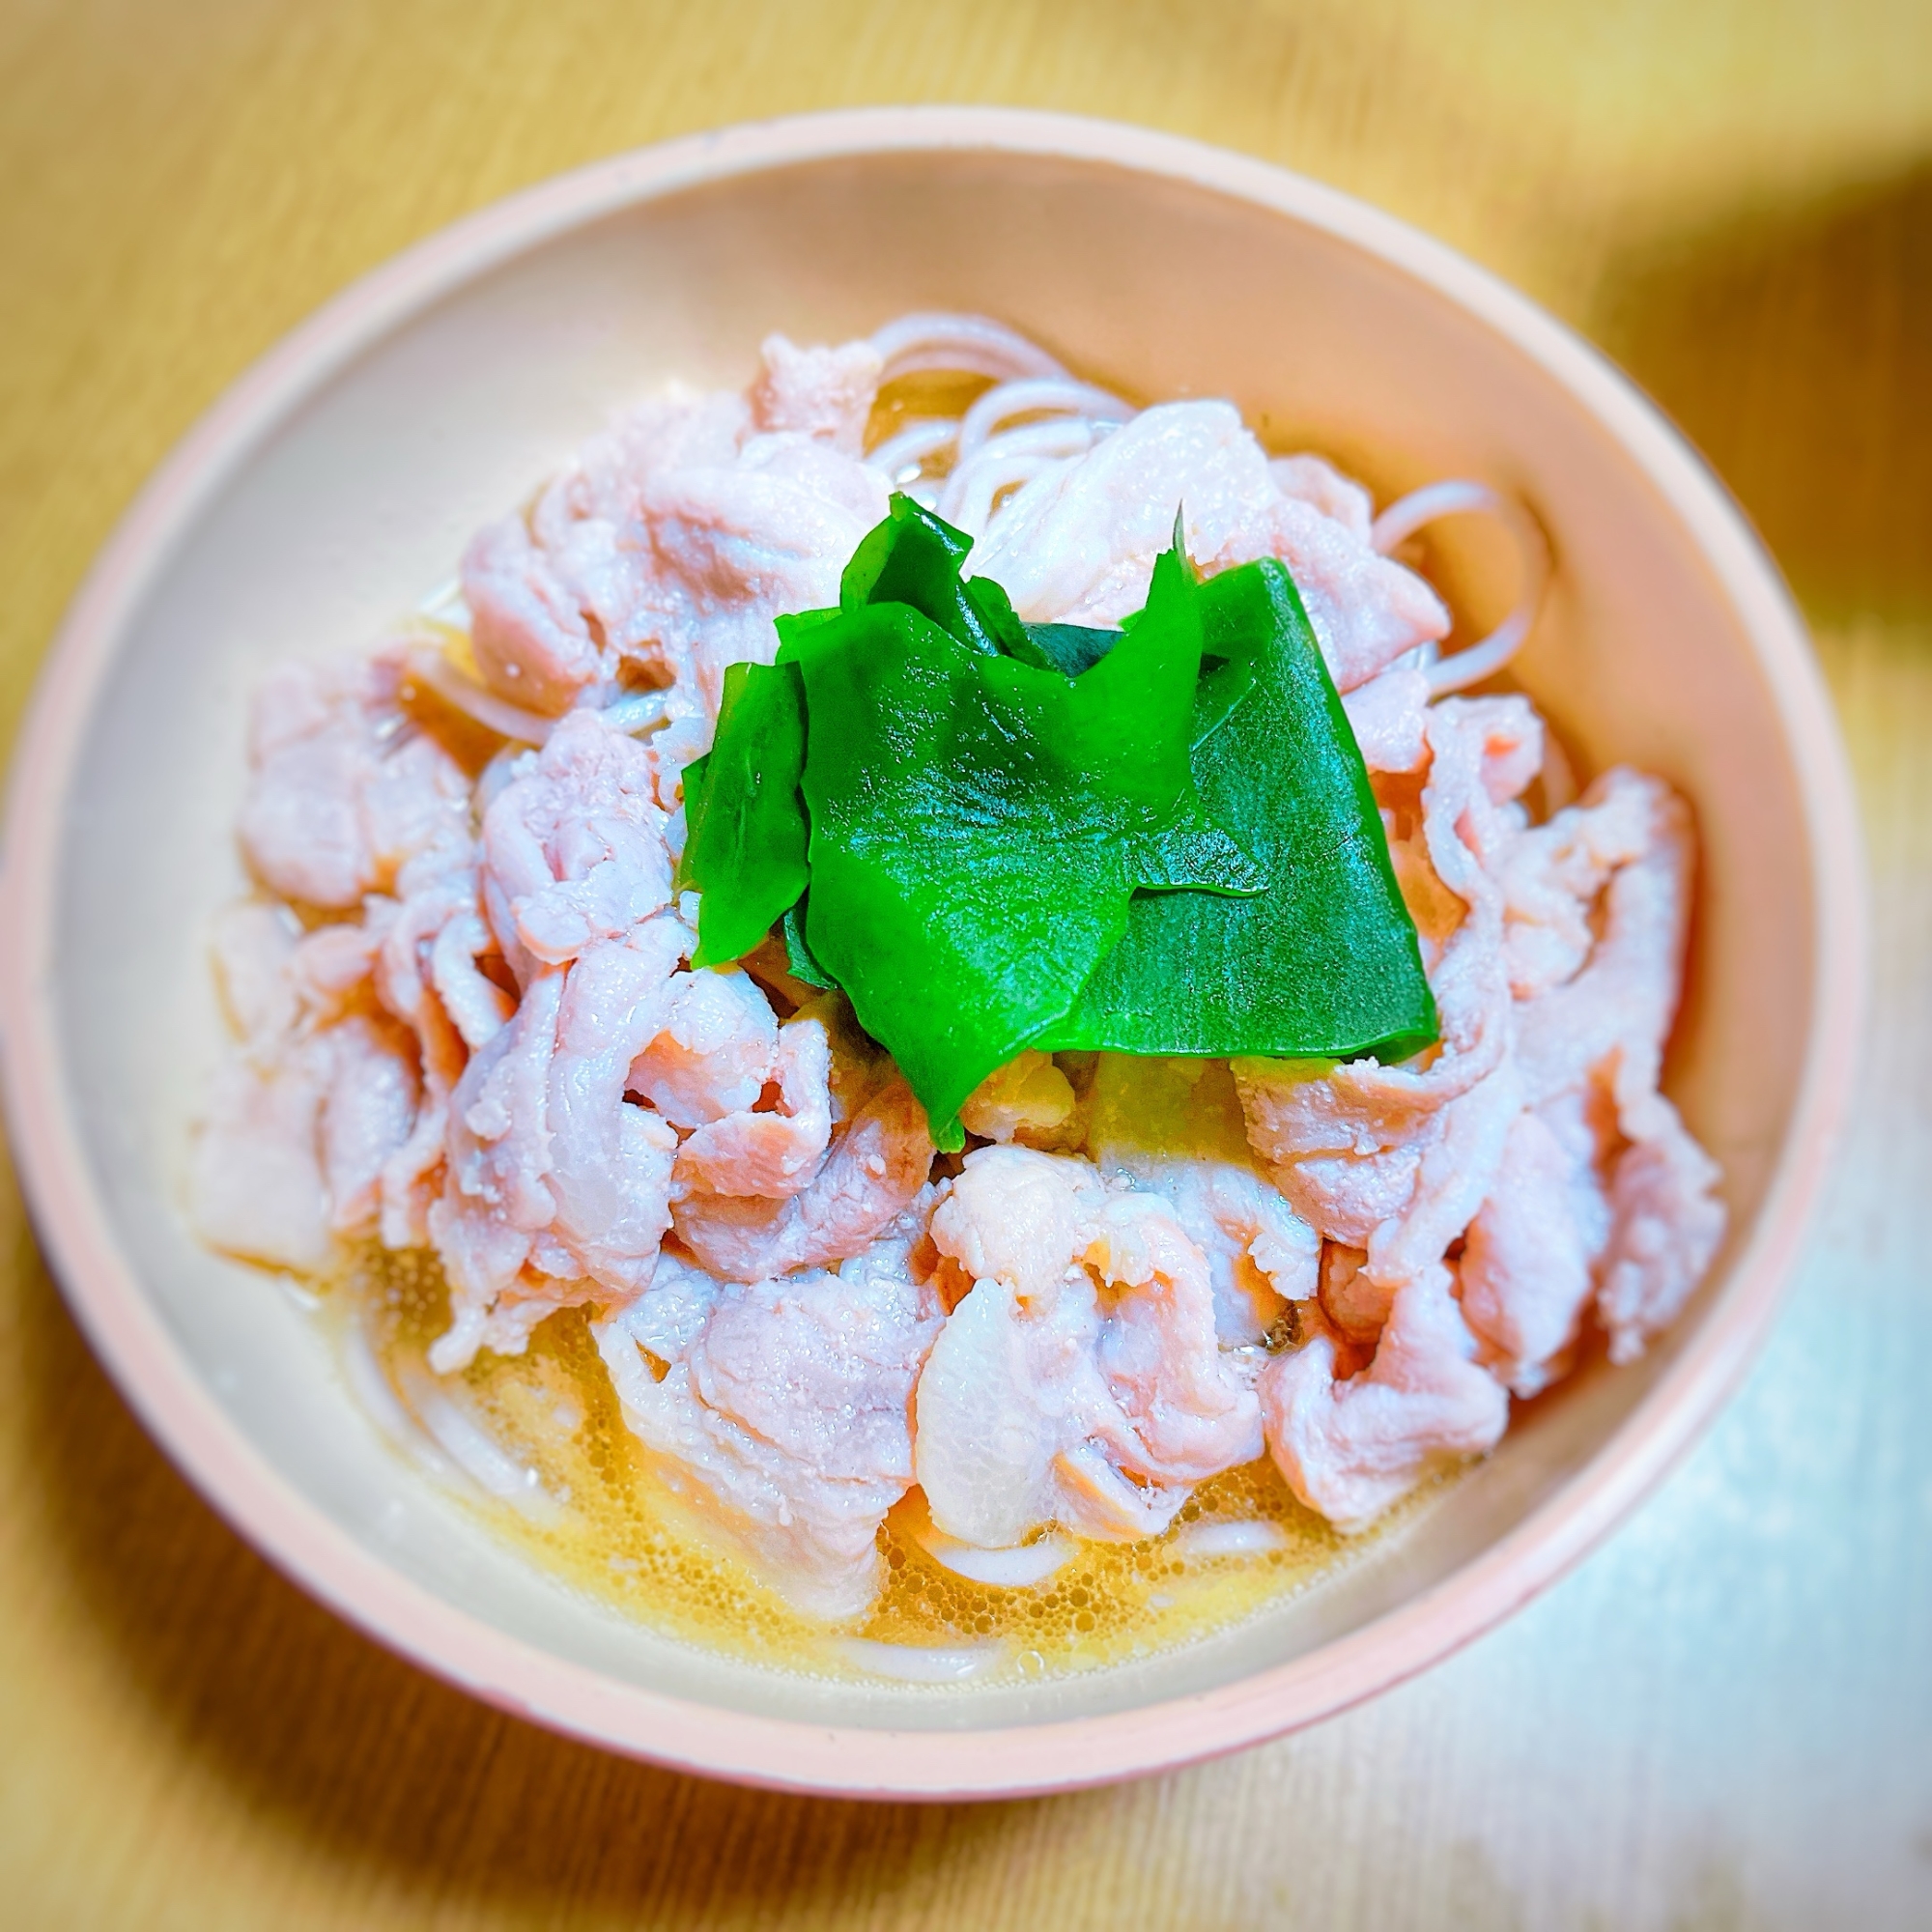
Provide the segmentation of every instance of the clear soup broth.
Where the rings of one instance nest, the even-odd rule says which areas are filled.
[[[924,1675],[923,1661],[945,1659],[940,1678],[1045,1675],[1102,1668],[1209,1635],[1310,1586],[1415,1513],[1418,1495],[1365,1537],[1344,1537],[1294,1498],[1269,1458],[1202,1483],[1165,1535],[1134,1543],[1074,1542],[1068,1560],[1038,1585],[1007,1588],[976,1582],[941,1565],[921,1543],[925,1512],[917,1488],[889,1515],[879,1533],[884,1584],[865,1617],[830,1626],[794,1609],[688,1510],[625,1425],[582,1311],[565,1309],[543,1321],[521,1357],[484,1351],[458,1377],[432,1378],[423,1353],[447,1323],[447,1294],[439,1262],[428,1250],[387,1251],[369,1243],[325,1285],[325,1306],[366,1401],[371,1371],[402,1409],[413,1451],[436,1462],[465,1502],[558,1579],[671,1637],[768,1667],[821,1676]]]

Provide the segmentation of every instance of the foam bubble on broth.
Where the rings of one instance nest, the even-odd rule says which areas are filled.
[[[883,1584],[867,1615],[835,1627],[798,1613],[690,1511],[626,1427],[582,1310],[563,1310],[541,1322],[522,1357],[481,1352],[469,1368],[440,1382],[450,1398],[505,1454],[532,1471],[552,1507],[531,1511],[462,1484],[463,1499],[553,1576],[668,1636],[765,1666],[825,1678],[869,1677],[839,1645],[844,1637],[932,1649],[999,1645],[997,1674],[1039,1677],[1104,1667],[1205,1637],[1281,1601],[1351,1560],[1420,1505],[1419,1495],[1364,1537],[1346,1538],[1293,1497],[1270,1458],[1224,1473],[1199,1486],[1165,1536],[1126,1545],[1072,1541],[1074,1554],[1040,1584],[1011,1588],[977,1582],[947,1569],[920,1541],[930,1525],[917,1488],[895,1507],[880,1532]],[[354,1323],[402,1404],[430,1343],[447,1326],[447,1292],[440,1260],[429,1250],[387,1251],[373,1243],[353,1251],[326,1285],[325,1312],[342,1329]],[[1191,1554],[1185,1546],[1208,1525],[1269,1524],[1275,1547],[1248,1553],[1214,1554],[1212,1537]]]

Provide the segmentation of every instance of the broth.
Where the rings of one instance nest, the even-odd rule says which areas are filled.
[[[344,1349],[365,1349],[421,1437],[412,1447],[436,1463],[434,1444],[468,1473],[452,1485],[491,1524],[559,1579],[668,1636],[765,1666],[819,1676],[920,1675],[921,1653],[967,1653],[955,1674],[1055,1675],[1108,1666],[1207,1636],[1302,1590],[1347,1562],[1419,1506],[1414,1497],[1365,1537],[1346,1538],[1295,1499],[1267,1457],[1200,1484],[1164,1536],[1129,1544],[1077,1542],[1062,1568],[1035,1587],[1004,1587],[975,1582],[943,1566],[921,1543],[925,1509],[916,1487],[892,1512],[880,1532],[884,1583],[867,1613],[831,1626],[796,1611],[686,1505],[625,1425],[582,1310],[564,1310],[542,1321],[522,1357],[484,1352],[456,1377],[432,1378],[422,1356],[448,1320],[441,1265],[429,1250],[385,1251],[372,1242],[352,1252],[325,1286],[324,1306]],[[1225,1548],[1234,1524],[1272,1538],[1273,1548],[1234,1552]],[[902,1674],[874,1645],[899,1646],[907,1668]]]

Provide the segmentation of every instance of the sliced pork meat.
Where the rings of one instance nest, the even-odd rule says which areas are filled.
[[[1208,569],[1227,568],[1263,557],[1277,557],[1289,567],[1337,688],[1345,693],[1357,689],[1415,647],[1446,637],[1450,626],[1448,612],[1424,580],[1378,552],[1347,526],[1301,498],[1278,496],[1260,516],[1248,521],[1211,559]]]
[[[577,710],[560,721],[541,751],[525,754],[489,807],[484,821],[482,889],[492,929],[520,981],[526,981],[537,965],[562,965],[598,941],[620,938],[669,902],[671,882],[664,814],[656,803],[650,760],[640,745],[596,712]]]
[[[617,1298],[637,1293],[646,1285],[669,1221],[670,1174],[677,1148],[676,1134],[663,1117],[625,1098],[634,1059],[662,1028],[672,992],[674,970],[696,943],[688,926],[667,914],[636,927],[622,943],[611,941],[589,950],[570,970],[558,1014],[556,1053],[548,1069],[549,1184],[557,1210],[550,1228],[583,1272]]]
[[[216,986],[240,1043],[270,1055],[304,1016],[303,980],[294,960],[304,934],[301,923],[290,910],[259,900],[242,900],[228,907],[214,922],[210,947]]]
[[[1140,1192],[1110,1198],[1096,1218],[1079,1261],[1115,1293],[1103,1319],[1096,1359],[1111,1395],[1126,1417],[1144,1463],[1141,1473],[1167,1484],[1197,1483],[1261,1454],[1259,1422],[1245,1367],[1219,1346],[1206,1255],[1189,1237],[1167,1200]]]
[[[445,1374],[469,1361],[480,1346],[517,1353],[536,1321],[558,1307],[626,1301],[647,1285],[669,1219],[668,1197],[678,1137],[661,1116],[625,1098],[632,1062],[664,1026],[675,968],[695,943],[688,927],[668,912],[643,923],[623,940],[599,942],[569,967],[545,967],[526,989],[515,1018],[473,1056],[450,1101],[448,1186],[430,1215],[430,1230],[451,1282],[452,1326],[431,1350],[431,1365]]]
[[[728,468],[685,468],[662,473],[646,487],[640,507],[650,549],[655,633],[668,665],[678,668],[681,703],[696,698],[707,721],[716,717],[724,669],[735,662],[770,663],[778,646],[773,621],[778,614],[836,604],[840,573],[862,537],[886,514],[889,492],[878,472],[811,436],[784,432],[750,438]]]
[[[1318,1296],[1321,1314],[1342,1338],[1372,1352],[1392,1308],[1393,1292],[1373,1280],[1365,1271],[1366,1252],[1338,1242],[1324,1243],[1320,1264]]]
[[[385,1170],[390,1159],[411,1139],[422,1093],[413,1041],[406,1030],[386,1017],[355,1013],[321,1036],[328,1049],[328,1075],[320,1119],[322,1166],[329,1202],[329,1228],[332,1235],[354,1238],[375,1234],[380,1226]]]
[[[629,1086],[677,1127],[693,1129],[754,1107],[772,1076],[779,1040],[779,1020],[761,987],[743,970],[705,970],[681,975],[672,990],[664,1027],[632,1065]]]
[[[1605,775],[1577,805],[1530,829],[1511,802],[1534,767],[1520,700],[1447,701],[1428,711],[1431,764],[1422,796],[1426,850],[1435,875],[1466,908],[1431,973],[1443,1017],[1444,1049],[1425,1071],[1344,1067],[1313,1079],[1253,1062],[1238,1068],[1252,1134],[1298,1206],[1356,1261],[1325,1272],[1316,1338],[1268,1377],[1269,1443],[1300,1494],[1346,1525],[1449,1456],[1487,1446],[1485,1417],[1499,1414],[1484,1378],[1528,1397],[1562,1374],[1592,1298],[1616,1360],[1631,1360],[1674,1315],[1711,1262],[1724,1229],[1715,1169],[1657,1086],[1680,980],[1691,848],[1687,811],[1662,783],[1621,769]],[[1375,1350],[1365,1373],[1337,1382],[1337,1340]],[[1442,1260],[1459,1234],[1466,1240],[1454,1277]]]
[[[1515,1395],[1532,1397],[1562,1373],[1591,1294],[1593,1253],[1576,1208],[1572,1157],[1539,1114],[1525,1110],[1514,1117],[1488,1199],[1469,1225],[1460,1270],[1461,1297],[1464,1318],[1480,1342],[1483,1360]]]
[[[754,425],[763,432],[804,434],[853,459],[862,457],[867,427],[884,368],[883,359],[869,342],[856,341],[834,348],[800,348],[779,333],[765,340],[760,353],[761,368],[748,394]]]
[[[360,926],[327,925],[305,935],[288,916],[261,903],[243,903],[218,922],[213,950],[224,996],[241,1037],[228,1051],[209,1097],[190,1170],[190,1209],[205,1239],[226,1251],[274,1264],[313,1270],[327,1263],[334,1236],[373,1233],[380,1214],[384,1167],[414,1128],[420,1093],[415,1055],[407,1032],[375,1009],[368,979],[376,954],[375,936]]]
[[[1320,1235],[1290,1207],[1278,1189],[1247,1163],[1144,1156],[1120,1169],[1169,1208],[1178,1223],[1208,1260],[1218,1341],[1229,1349],[1258,1344],[1275,1325],[1287,1305],[1315,1293],[1322,1244]]]
[[[1266,460],[1232,406],[1218,402],[1180,402],[1150,408],[1104,438],[1087,455],[1050,469],[1010,497],[972,554],[971,569],[1004,584],[1018,613],[1027,620],[1112,624],[1144,604],[1154,560],[1173,541],[1177,511],[1182,513],[1189,555],[1199,562],[1217,555],[1247,525],[1264,519],[1281,495],[1267,472]]]
[[[1161,1199],[1208,1262],[1218,1340],[1229,1348],[1259,1343],[1279,1321],[1287,1304],[1314,1293],[1322,1239],[1260,1171],[1248,1143],[1239,1096],[1225,1062],[1104,1056],[1094,1071],[1086,1150],[1103,1176],[1118,1176]]]
[[[1090,1162],[1009,1146],[976,1151],[932,1216],[931,1240],[974,1284],[943,1328],[918,1388],[916,1466],[938,1530],[979,1548],[1010,1548],[1050,1522],[1091,1537],[1122,1541],[1159,1533],[1172,1520],[1196,1483],[1261,1453],[1260,1410],[1248,1378],[1218,1347],[1207,1259],[1159,1199],[1108,1187]]]
[[[639,493],[651,474],[683,464],[728,466],[751,426],[748,406],[736,395],[698,396],[685,390],[642,404],[584,446],[576,465],[544,487],[526,513],[513,513],[481,529],[463,558],[461,580],[476,662],[490,689],[510,702],[549,716],[562,713],[585,691],[614,680],[627,656],[668,680],[676,672],[655,640],[647,551],[640,540]]]
[[[478,960],[500,950],[482,911],[474,845],[467,843],[434,867],[413,860],[398,877],[395,904],[384,919],[376,984],[385,1007],[417,1033],[425,1056],[433,1056],[442,1027],[451,1027],[467,1048],[480,1048],[507,1022],[516,1004],[502,986],[478,968]]]
[[[1580,972],[1520,1007],[1520,1054],[1531,1104],[1547,1104],[1593,1088],[1606,1096],[1622,1145],[1614,1156],[1608,1187],[1611,1223],[1599,1282],[1598,1314],[1609,1334],[1612,1360],[1629,1362],[1678,1312],[1715,1257],[1726,1226],[1717,1166],[1690,1135],[1672,1103],[1659,1091],[1662,1055],[1678,1000],[1688,922],[1693,847],[1689,813],[1683,803],[1659,780],[1625,772],[1608,774],[1585,795],[1583,808],[1645,809],[1639,849],[1613,871],[1602,894],[1602,933]]]
[[[1295,1494],[1344,1531],[1362,1530],[1430,1473],[1494,1447],[1508,1424],[1508,1394],[1475,1360],[1476,1345],[1456,1305],[1448,1268],[1435,1266],[1397,1292],[1368,1370],[1338,1381],[1336,1341],[1317,1312],[1308,1317],[1315,1332],[1296,1352],[1275,1358],[1262,1378],[1261,1392],[1269,1448]]]
[[[1647,854],[1656,839],[1659,785],[1655,781],[1621,766],[1602,775],[1580,802],[1556,813],[1544,825],[1529,829],[1512,843],[1497,868],[1505,908],[1505,949],[1513,993],[1520,1000],[1531,1000],[1575,977],[1595,944],[1590,916],[1601,891],[1613,872]],[[1678,961],[1671,957],[1672,986]]]
[[[864,1250],[908,1208],[927,1182],[934,1152],[925,1113],[903,1079],[895,1073],[832,1135],[827,1151],[805,1187],[775,1198],[693,1188],[673,1204],[677,1235],[704,1265],[723,1276],[759,1278],[834,1264]]]
[[[675,1190],[681,1199],[702,1194],[775,1200],[800,1195],[816,1179],[825,1161],[831,1137],[830,1045],[824,1026],[808,1018],[788,1024],[779,1032],[765,1077],[775,1104],[744,1106],[698,1124],[679,1149],[674,1178]]]
[[[678,976],[665,1027],[631,1067],[630,1086],[688,1135],[680,1147],[673,1181],[674,1198],[700,1193],[777,1198],[799,1193],[815,1177],[827,1151],[832,1126],[831,1046],[825,1024],[810,1017],[781,1027],[762,988],[743,971],[703,969]]]
[[[1371,773],[1405,774],[1418,772],[1429,757],[1426,730],[1429,691],[1426,674],[1410,668],[1395,667],[1351,689],[1344,698],[1344,708],[1365,764]]]
[[[440,1374],[465,1367],[485,1344],[512,1353],[526,1346],[529,1327],[508,1318],[508,1305],[537,1297],[543,1314],[564,1304],[557,1291],[523,1277],[536,1233],[549,1225],[556,1207],[549,1189],[548,1073],[556,1049],[556,1028],[566,968],[540,972],[525,989],[514,1018],[471,1057],[447,1102],[447,1166],[442,1194],[427,1211],[427,1232],[442,1262],[450,1292],[451,1326],[431,1349],[430,1364]]]
[[[209,1245],[243,1259],[299,1270],[320,1269],[331,1251],[330,1205],[321,1163],[319,1136],[327,1069],[301,1055],[266,1068],[235,1055],[223,1061],[209,1085],[203,1122],[195,1137],[189,1176],[190,1209],[196,1229]]]
[[[1683,1125],[1669,1100],[1654,1094],[1641,1111],[1641,1134],[1617,1156],[1609,1190],[1613,1221],[1597,1299],[1598,1315],[1610,1338],[1610,1360],[1623,1365],[1639,1358],[1651,1340],[1674,1321],[1707,1271],[1723,1240],[1727,1216],[1717,1191],[1722,1173]]]
[[[1520,838],[1499,869],[1506,896],[1506,950],[1517,998],[1527,1112],[1518,1119],[1497,1188],[1471,1228],[1463,1272],[1464,1309],[1515,1392],[1531,1395],[1560,1374],[1594,1285],[1614,1358],[1628,1361],[1669,1321],[1709,1264],[1723,1231],[1723,1209],[1712,1195],[1718,1173],[1657,1090],[1662,1048],[1674,1013],[1687,915],[1690,844],[1685,809],[1660,782],[1619,767],[1602,776],[1580,802]]]
[[[1364,546],[1370,542],[1374,517],[1373,500],[1368,490],[1345,475],[1321,456],[1304,453],[1276,457],[1268,461],[1268,473],[1283,496],[1303,501],[1343,526]]]
[[[381,1181],[381,1234],[385,1246],[400,1248],[429,1244],[429,1209],[442,1189],[450,1094],[464,1071],[469,1052],[491,1041],[515,1013],[516,1002],[478,963],[497,949],[481,911],[474,840],[447,843],[410,860],[397,875],[394,899],[365,901],[365,927],[380,941],[373,984],[384,1009],[409,1028],[414,1038],[420,1099],[413,1129],[384,1166]]]
[[[1155,557],[1172,543],[1177,511],[1181,512],[1189,557],[1208,573],[1266,555],[1287,560],[1339,688],[1350,690],[1413,647],[1447,635],[1448,613],[1423,580],[1374,552],[1350,504],[1341,521],[1308,498],[1309,473],[1287,472],[1296,491],[1285,495],[1259,444],[1228,402],[1203,401],[1160,404],[1139,413],[1076,461],[1052,469],[1023,488],[1001,509],[973,554],[972,569],[1005,584],[1022,618],[1110,625],[1144,603]]]
[[[670,686],[673,715],[714,716],[727,663],[772,658],[775,615],[836,601],[838,575],[861,536],[885,513],[886,483],[857,459],[878,365],[867,346],[801,351],[778,336],[768,342],[752,398],[680,396],[641,407],[587,448],[577,468],[545,489],[529,515],[503,519],[480,534],[464,560],[463,584],[478,665],[492,690],[510,701],[554,716],[631,667],[647,681]]]
[[[405,674],[400,650],[385,650],[365,658],[343,657],[278,667],[256,691],[249,740],[250,778],[240,819],[240,838],[249,865],[263,884],[288,899],[329,910],[353,909],[368,892],[384,891],[405,860],[442,839],[467,835],[470,784],[467,775],[434,739],[416,728],[400,705]]]
[[[1507,1422],[1507,1394],[1475,1361],[1480,1350],[1453,1294],[1444,1256],[1490,1197],[1526,1094],[1513,1056],[1514,1017],[1503,950],[1503,895],[1494,874],[1522,823],[1512,803],[1540,763],[1540,730],[1522,699],[1446,700],[1429,712],[1430,765],[1421,799],[1425,851],[1436,877],[1466,908],[1431,972],[1444,1037],[1432,1065],[1420,1070],[1351,1062],[1324,1075],[1250,1061],[1236,1064],[1251,1135],[1292,1201],[1329,1239],[1365,1253],[1343,1279],[1349,1300],[1337,1306],[1351,1341],[1365,1340],[1362,1315],[1388,1310],[1366,1375],[1337,1384],[1335,1338],[1322,1329],[1268,1376],[1269,1445],[1296,1492],[1344,1526],[1364,1521],[1446,1456],[1489,1448]]]
[[[906,1240],[881,1242],[838,1266],[744,1286],[725,1283],[668,1255],[645,1294],[593,1330],[629,1427],[650,1453],[665,1481],[699,1519],[731,1535],[772,1585],[810,1615],[837,1620],[861,1615],[878,1591],[883,1566],[875,1540],[881,1522],[914,1479],[910,1414],[914,1386],[943,1315],[936,1293],[912,1276]]]
[[[486,526],[471,542],[462,560],[462,591],[470,615],[473,655],[490,689],[506,700],[544,717],[567,711],[585,688],[616,675],[617,658],[597,637],[604,630],[599,605],[635,609],[641,601],[641,570],[617,551],[618,527],[589,518],[574,519],[567,541],[549,550],[540,544],[526,516],[514,513]],[[591,552],[578,566],[573,551]]]

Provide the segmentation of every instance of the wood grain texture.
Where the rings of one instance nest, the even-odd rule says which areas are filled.
[[[1747,1927],[1932,1924],[1932,11],[1919,0],[948,0],[682,6],[644,0],[0,0],[0,729],[11,737],[58,611],[140,478],[244,363],[354,274],[471,207],[590,156],[723,121],[860,101],[996,100],[1110,114],[1244,148],[1373,198],[1496,268],[1606,345],[1698,438],[1769,536],[1811,610],[1861,779],[1880,925],[1875,1032],[1854,1138],[1781,1327],[1745,1392],[1691,1461],[1612,1544],[1516,1622],[1419,1682],[1314,1732],[1187,1775],[1061,1801],[946,1810],[839,1804],[748,1794],[615,1762],[488,1712],[366,1644],[282,1582],[196,1500],[128,1416],[60,1307],[14,1195],[0,1198],[0,1918],[22,1927],[799,1926],[816,1928]]]

